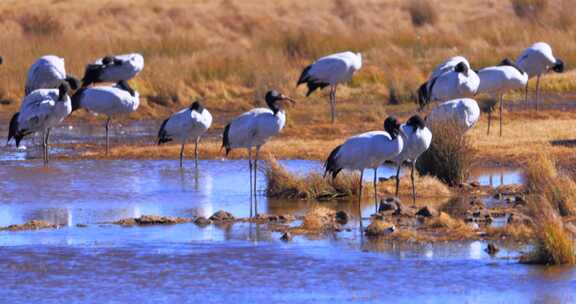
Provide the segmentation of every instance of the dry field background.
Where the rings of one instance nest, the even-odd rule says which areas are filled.
[[[441,0],[324,0],[310,1],[218,0],[158,1],[136,0],[115,1],[79,0],[1,0],[0,4],[2,41],[0,52],[6,62],[0,68],[0,124],[7,125],[10,114],[18,109],[27,69],[36,58],[45,54],[56,54],[65,58],[70,73],[81,76],[85,64],[105,54],[140,52],[145,56],[146,68],[132,83],[143,95],[141,108],[127,119],[160,119],[179,108],[189,105],[194,98],[202,97],[216,119],[211,135],[219,134],[227,119],[263,102],[261,97],[268,88],[274,87],[299,99],[299,105],[289,110],[289,119],[284,138],[327,141],[331,145],[317,152],[306,152],[310,157],[332,147],[332,141],[357,132],[380,128],[386,115],[393,113],[406,117],[415,110],[411,95],[435,65],[447,57],[460,54],[469,58],[474,68],[495,64],[505,57],[515,58],[524,48],[537,41],[546,41],[552,45],[557,56],[567,62],[569,71],[562,75],[548,75],[543,82],[544,89],[564,94],[576,89],[576,73],[569,70],[576,59],[576,23],[571,15],[576,7],[576,2],[569,0],[477,0],[471,1]],[[363,52],[364,66],[351,83],[339,88],[337,108],[340,116],[336,126],[329,124],[326,92],[304,99],[305,88],[296,89],[294,85],[302,68],[319,56],[343,50]],[[545,120],[551,124],[553,115],[541,116],[515,114],[518,123]],[[480,144],[502,149],[493,139],[485,139],[474,133]],[[95,121],[93,116],[82,113],[71,119]],[[563,130],[568,128],[565,121],[574,122],[576,115],[563,115]]]

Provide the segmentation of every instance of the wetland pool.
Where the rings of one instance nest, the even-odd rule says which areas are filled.
[[[511,243],[500,243],[501,250],[494,258],[483,251],[487,244],[482,241],[456,242],[436,244],[409,244],[391,241],[374,241],[361,237],[357,229],[319,238],[296,236],[292,242],[281,242],[279,233],[272,232],[263,225],[240,223],[224,226],[211,225],[203,228],[191,223],[167,226],[123,227],[106,223],[124,218],[150,214],[190,217],[198,215],[208,216],[221,209],[240,217],[249,215],[248,166],[243,160],[208,160],[200,162],[200,170],[197,174],[190,159],[185,162],[186,169],[181,172],[175,160],[88,160],[84,161],[54,161],[45,169],[38,161],[4,161],[0,163],[0,226],[23,223],[33,219],[40,219],[63,226],[59,229],[15,232],[0,231],[0,300],[12,303],[40,302],[44,303],[127,302],[199,302],[283,303],[332,302],[377,303],[393,301],[399,303],[490,303],[499,302],[514,303],[537,302],[552,303],[576,301],[576,269],[519,265],[517,258],[523,248]],[[304,214],[311,204],[304,201],[269,200],[263,195],[258,196],[261,212]],[[513,170],[482,172],[473,178],[483,184],[500,179],[505,183],[521,179],[521,174]],[[301,173],[321,169],[321,163],[316,161],[293,160],[280,162],[291,171]],[[393,175],[393,168],[379,169],[382,177]],[[349,203],[342,202],[330,205],[337,209],[350,208]],[[365,216],[374,208],[368,198],[364,206]],[[266,181],[262,172],[259,176],[259,189],[264,189]],[[88,224],[84,229],[76,224]]]

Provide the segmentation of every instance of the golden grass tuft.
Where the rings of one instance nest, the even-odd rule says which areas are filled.
[[[521,17],[519,18],[533,19],[539,16],[544,13],[548,5],[548,0],[511,0],[511,3],[516,16]]]
[[[269,158],[266,163],[265,173],[267,178],[267,187],[266,192],[269,197],[277,198],[329,200],[337,198],[347,197],[356,195],[358,191],[359,174],[341,174],[334,180],[328,177],[325,178],[318,173],[313,172],[303,177],[295,175],[289,172],[273,158]]]
[[[575,245],[572,237],[565,229],[562,222],[558,219],[550,218],[545,218],[539,222],[536,232],[536,242],[532,251],[521,259],[521,262],[531,264],[540,264],[551,265],[568,264],[572,265],[576,264],[576,256]]]
[[[444,198],[452,196],[452,193],[449,187],[437,178],[429,175],[420,176],[416,174],[415,178],[416,192],[417,197],[426,198]],[[396,183],[395,178],[392,178],[387,181],[379,183],[379,193],[386,195],[395,195],[395,187]],[[399,195],[411,195],[412,189],[411,181],[409,175],[400,178]]]
[[[572,216],[576,215],[576,183],[569,177],[558,173],[554,162],[546,155],[542,153],[526,166],[525,177],[526,191],[533,196],[541,196],[541,200],[540,207],[544,208],[549,206],[541,206],[546,202],[561,216]]]
[[[28,13],[19,17],[17,20],[25,34],[42,36],[59,34],[63,32],[63,26],[59,20],[55,16],[39,13],[31,14],[33,13]]]
[[[428,125],[433,135],[431,146],[417,161],[416,167],[421,174],[425,175],[429,174],[437,177],[442,181],[452,186],[465,182],[469,177],[471,168],[477,152],[473,146],[469,138],[462,129],[458,125],[456,121],[442,121],[444,122],[433,123]]]
[[[531,215],[534,219],[535,241],[532,252],[524,257],[521,261],[525,263],[553,265],[560,264],[576,264],[576,254],[573,236],[564,226],[562,216],[570,217],[574,216],[576,193],[576,185],[573,180],[568,177],[558,173],[554,163],[547,154],[541,153],[534,161],[529,163],[526,169],[526,188],[529,195],[528,204]]]
[[[430,0],[410,0],[407,9],[410,15],[412,23],[414,26],[418,27],[426,25],[433,25],[437,22],[438,18],[438,14],[434,5]]]
[[[306,214],[303,219],[301,226],[297,228],[303,229],[309,231],[321,231],[326,229],[332,227],[335,222],[335,211],[326,207],[317,205],[311,208]]]

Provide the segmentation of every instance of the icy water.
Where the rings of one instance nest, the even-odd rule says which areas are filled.
[[[192,161],[186,162],[186,171],[180,171],[176,161],[92,161],[55,161],[46,169],[37,161],[0,161],[0,227],[39,218],[65,227],[59,229],[18,232],[0,232],[0,302],[15,303],[157,302],[256,303],[348,302],[447,303],[524,303],[529,302],[560,303],[576,301],[576,270],[569,268],[550,268],[521,265],[516,262],[521,249],[511,244],[500,244],[503,248],[496,257],[491,257],[483,251],[487,244],[478,241],[431,245],[410,245],[392,242],[377,242],[361,237],[356,229],[318,240],[297,235],[290,243],[279,241],[280,235],[269,231],[265,226],[243,223],[202,228],[192,224],[125,228],[105,223],[123,218],[152,214],[180,216],[209,215],[222,208],[238,216],[248,216],[248,170],[246,161],[201,161],[199,174],[194,171]],[[258,195],[261,212],[303,214],[310,205],[303,201],[269,201],[262,195]],[[290,171],[303,173],[321,168],[317,161],[283,161]],[[522,178],[517,171],[505,171],[501,180],[505,183]],[[347,202],[329,204],[336,209],[349,209]],[[363,212],[367,217],[373,206],[366,201]],[[482,173],[474,178],[482,183],[490,178]],[[391,175],[394,170],[382,168],[379,176]],[[264,189],[265,181],[260,174],[259,188]],[[77,227],[78,223],[89,225],[85,228]],[[356,228],[353,221],[348,227]]]

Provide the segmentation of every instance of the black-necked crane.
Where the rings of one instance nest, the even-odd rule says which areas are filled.
[[[467,59],[461,56],[456,56],[447,60],[436,67],[427,81],[421,85],[418,91],[418,99],[419,109],[421,110],[429,103],[435,101],[443,102],[449,100],[474,96],[477,92],[480,80],[476,72],[472,70]]]
[[[403,148],[403,140],[399,133],[401,133],[400,125],[395,117],[391,116],[384,121],[384,131],[373,131],[364,133],[350,137],[342,144],[336,147],[329,155],[324,164],[325,171],[324,175],[331,174],[333,179],[344,169],[360,171],[360,180],[358,200],[359,216],[360,224],[362,221],[362,212],[361,207],[363,176],[365,169],[374,169],[374,202],[376,211],[378,207],[377,184],[378,183],[377,172],[378,167],[386,161],[394,161],[401,152]]]
[[[480,109],[477,102],[473,99],[469,98],[461,98],[444,102],[435,107],[426,117],[426,124],[432,124],[449,122],[454,122],[464,133],[476,125],[480,117]]]
[[[127,81],[133,78],[143,70],[144,66],[144,58],[141,54],[135,53],[131,53],[129,54],[111,56],[106,56],[97,60],[93,63],[87,65],[84,76],[82,80],[82,86],[86,87],[94,83],[107,82],[111,82],[116,83],[122,81]]]
[[[38,89],[27,95],[23,99],[19,112],[15,113],[11,119],[9,127],[9,132],[7,144],[13,137],[18,148],[21,141],[27,135],[37,132],[43,132],[43,156],[44,164],[47,164],[49,160],[48,152],[50,129],[62,122],[72,111],[71,100],[68,94],[70,88],[67,82],[62,82],[57,89]]]
[[[76,90],[79,86],[79,81],[73,76],[66,73],[65,62],[63,58],[53,55],[47,55],[39,58],[29,69],[27,73],[27,77],[25,87],[25,95],[29,94],[35,90],[40,89],[55,89],[59,88],[60,84],[64,82],[67,82],[71,89]]]
[[[334,123],[336,118],[336,89],[338,84],[345,82],[350,81],[355,73],[362,68],[362,54],[348,51],[326,56],[318,59],[313,63],[305,68],[302,72],[296,86],[306,83],[308,88],[307,97],[316,90],[330,86],[329,102],[331,110],[331,122]]]
[[[126,81],[119,81],[116,85],[110,86],[86,87],[79,90],[72,96],[72,111],[82,108],[94,113],[107,115],[107,119],[105,125],[106,149],[106,155],[108,155],[109,149],[109,128],[112,117],[119,115],[131,113],[137,110],[139,106],[139,93],[130,87]]]
[[[406,162],[410,163],[411,168],[412,197],[414,206],[416,203],[416,193],[414,173],[415,169],[415,165],[419,156],[423,154],[430,146],[432,139],[432,132],[427,128],[423,119],[419,115],[411,116],[406,123],[401,125],[400,129],[402,130],[401,134],[403,141],[403,147],[401,153],[396,157],[395,161],[397,165],[396,180],[396,187],[395,196],[398,198],[400,177],[400,172],[402,165]]]
[[[199,154],[198,149],[198,145],[200,138],[210,127],[212,123],[212,116],[210,112],[204,108],[201,102],[197,99],[191,106],[173,114],[163,122],[158,133],[158,145],[175,140],[181,143],[180,156],[180,167],[183,168],[183,158],[184,148],[187,140],[190,138],[194,139],[195,143],[195,167],[198,168],[198,160]]]
[[[260,149],[270,138],[280,133],[284,127],[286,122],[286,116],[284,108],[284,101],[295,103],[293,99],[282,94],[275,90],[266,92],[265,99],[268,108],[256,108],[242,114],[234,119],[226,125],[223,134],[223,142],[222,146],[226,151],[227,156],[232,149],[239,148],[246,148],[248,151],[250,175],[250,215],[252,218],[253,200],[254,196],[254,214],[258,216],[258,207],[255,199],[256,193],[257,165]],[[252,161],[252,149],[255,148],[255,156]]]
[[[503,99],[503,95],[510,90],[524,88],[528,81],[528,74],[509,59],[505,58],[499,65],[485,68],[478,71],[478,75],[480,79],[480,85],[477,93],[486,93],[490,94],[494,97],[498,96],[499,103],[500,127],[500,136],[502,136],[502,121]]]
[[[561,60],[554,57],[551,46],[544,42],[538,42],[525,49],[517,59],[516,64],[524,71],[528,74],[528,79],[536,77],[536,100],[535,105],[537,110],[540,96],[540,79],[541,75],[546,73],[551,70],[561,74],[564,70],[564,62]],[[525,87],[525,102],[528,102],[528,81]]]

